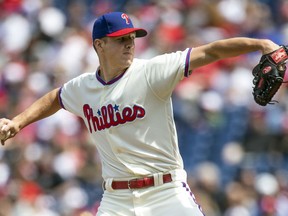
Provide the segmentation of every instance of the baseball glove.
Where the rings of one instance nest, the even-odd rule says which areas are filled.
[[[271,100],[276,93],[283,82],[284,77],[286,69],[286,63],[285,63],[288,58],[287,52],[287,47],[281,45],[280,48],[270,53],[266,54],[261,57],[260,61],[254,68],[252,72],[253,76],[254,76],[253,83],[254,84],[252,94],[253,92],[254,99],[256,103],[262,106],[266,106],[268,104],[272,104],[278,101]]]

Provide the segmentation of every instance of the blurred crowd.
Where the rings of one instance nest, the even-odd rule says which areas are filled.
[[[279,44],[288,44],[288,0],[117,0],[0,0],[0,117],[12,118],[48,91],[60,86],[71,78],[86,72],[95,72],[98,65],[98,59],[92,47],[91,34],[92,25],[97,16],[107,11],[125,11],[132,19],[135,26],[145,27],[149,33],[147,37],[136,40],[136,58],[150,58],[156,55],[196,46],[220,39],[239,36],[245,36],[257,38],[268,38]],[[179,144],[192,190],[207,216],[288,216],[288,92],[285,82],[275,96],[275,104],[262,107],[254,102],[252,94],[252,70],[259,60],[261,53],[253,53],[220,61],[195,70],[189,78],[182,81],[173,92],[174,113],[179,136]],[[82,120],[62,109],[53,116],[33,124],[27,127],[0,149],[0,216],[91,216],[97,212],[102,193],[101,167],[98,154],[86,131]]]

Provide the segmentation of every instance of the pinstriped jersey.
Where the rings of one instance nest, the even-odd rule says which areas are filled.
[[[123,73],[107,83],[102,80],[98,72],[94,73],[85,73],[71,80],[64,84],[59,92],[59,99],[62,107],[68,111],[75,114],[83,119],[100,155],[102,164],[102,174],[104,179],[111,178],[123,178],[144,176],[160,172],[165,172],[175,169],[183,169],[183,162],[179,150],[176,130],[173,118],[173,113],[171,95],[175,87],[184,76],[189,76],[189,60],[191,49],[167,54],[160,55],[148,60],[138,59],[135,58],[129,68]]]

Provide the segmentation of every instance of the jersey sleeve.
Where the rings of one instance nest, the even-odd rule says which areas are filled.
[[[146,65],[145,73],[147,81],[155,94],[159,97],[164,100],[170,97],[175,87],[184,77],[188,77],[190,74],[189,67],[191,48],[187,48],[186,50],[157,56],[148,61]]]
[[[64,109],[78,116],[81,116],[82,110],[79,110],[79,104],[81,104],[81,98],[82,98],[80,94],[81,84],[80,77],[77,77],[73,79],[64,84],[60,89],[58,97],[61,105]]]

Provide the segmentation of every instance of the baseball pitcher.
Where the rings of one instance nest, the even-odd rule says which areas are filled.
[[[216,41],[202,46],[160,55],[148,60],[134,59],[135,38],[147,36],[146,30],[134,27],[131,20],[127,14],[120,12],[111,12],[98,17],[94,24],[92,34],[93,46],[99,58],[100,66],[95,72],[83,74],[67,82],[61,87],[51,91],[38,100],[22,113],[11,119],[2,118],[0,122],[1,141],[4,146],[6,139],[14,137],[24,127],[38,120],[48,117],[60,109],[64,109],[82,118],[99,152],[102,164],[103,188],[103,197],[96,216],[173,216],[177,215],[186,216],[200,216],[204,215],[187,183],[187,175],[183,167],[183,163],[178,146],[177,133],[174,122],[171,95],[175,87],[181,80],[190,75],[194,69],[224,58],[232,57],[259,50],[263,54],[270,53],[278,49],[278,45],[269,40],[246,38],[234,38]]]

